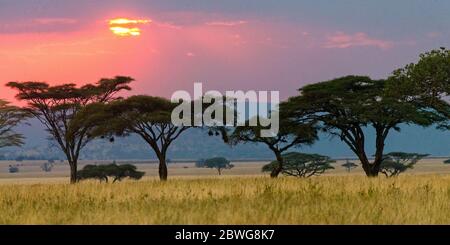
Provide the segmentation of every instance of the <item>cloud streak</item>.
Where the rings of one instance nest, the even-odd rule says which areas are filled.
[[[236,26],[243,25],[248,23],[248,21],[240,20],[236,21],[215,21],[207,22],[206,25],[211,26],[218,26],[231,27]]]
[[[363,32],[359,32],[354,34],[347,34],[343,32],[338,32],[334,34],[329,36],[328,36],[326,41],[322,47],[327,48],[333,49],[334,48],[343,49],[357,47],[373,47],[381,49],[388,49],[390,48],[395,44],[391,41],[373,38],[368,36],[369,35]]]
[[[10,34],[33,33],[45,33],[68,32],[80,29],[80,23],[77,19],[67,18],[37,18],[33,19],[27,19],[8,22],[0,24],[0,34]]]
[[[426,36],[430,39],[434,39],[439,38],[442,36],[442,33],[438,32],[428,32]]]
[[[69,25],[78,23],[79,22],[75,19],[67,18],[36,18],[38,19],[34,19],[33,22],[34,24],[43,25],[62,24]]]

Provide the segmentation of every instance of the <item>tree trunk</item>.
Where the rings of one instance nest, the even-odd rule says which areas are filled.
[[[385,145],[384,142],[386,136],[383,135],[383,128],[377,128],[376,131],[376,145],[375,158],[372,164],[370,164],[367,160],[366,167],[364,168],[364,164],[363,162],[363,167],[365,171],[367,176],[370,177],[378,177],[380,170],[381,164],[383,160],[383,154]]]
[[[70,170],[70,183],[73,184],[77,183],[78,179],[77,178],[77,161],[69,160]]]
[[[372,164],[368,159],[365,150],[365,144],[364,135],[359,127],[354,129],[354,131],[361,132],[354,136],[352,140],[344,140],[352,149],[352,150],[358,157],[362,165],[362,167],[368,177],[378,177],[380,171],[380,167],[383,160],[384,142],[387,136],[388,131],[384,131],[389,129],[379,125],[375,125],[376,135],[376,146],[375,159]],[[349,136],[349,133],[345,134]]]
[[[220,177],[221,174],[221,168],[218,168],[218,173]]]
[[[370,163],[364,150],[363,149],[359,149],[357,154],[360,161],[362,165],[362,167],[367,177],[378,177],[379,169],[379,163],[377,166],[377,161],[375,160],[373,164]]]
[[[279,165],[275,166],[271,173],[271,178],[277,178],[280,173],[282,172],[283,166],[283,160],[282,156],[280,152],[275,152],[276,157],[278,164]]]
[[[367,177],[378,177],[379,171],[380,170],[373,165],[374,164],[369,164],[368,168],[364,168],[365,172]]]
[[[165,156],[159,156],[159,176],[161,181],[166,181],[168,177],[168,171]]]
[[[370,163],[367,158],[367,157],[363,156],[365,157],[359,157],[360,160],[364,171],[365,171],[367,177],[378,177],[380,171],[381,159],[375,159],[373,163]]]
[[[376,157],[376,158],[371,166],[371,167],[372,176],[370,177],[377,177],[380,171],[381,164],[383,159],[382,160],[382,156],[378,157]]]

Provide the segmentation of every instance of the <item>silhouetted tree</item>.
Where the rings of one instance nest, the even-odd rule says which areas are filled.
[[[117,101],[107,104],[94,104],[86,108],[74,121],[74,125],[79,124],[98,125],[90,131],[90,137],[95,137],[108,135],[123,136],[131,134],[137,134],[148,144],[155,153],[159,161],[159,178],[164,181],[167,180],[168,175],[166,157],[169,146],[185,131],[190,127],[184,126],[176,126],[171,123],[171,115],[172,109],[177,105],[164,98],[139,95],[141,96],[133,96],[123,100]]]
[[[83,169],[77,171],[77,181],[88,179],[97,179],[101,182],[103,181],[108,182],[108,176],[103,166],[91,165],[87,165],[83,167]]]
[[[54,160],[48,160],[48,161],[44,163],[41,165],[41,169],[45,172],[51,172],[54,166]]]
[[[357,167],[358,167],[358,165],[354,163],[349,161],[350,160],[346,160],[346,163],[342,164],[341,166],[345,168],[348,171],[346,172],[351,172],[351,170]]]
[[[426,126],[433,124],[437,118],[437,114],[414,103],[409,103],[408,98],[395,91],[395,81],[387,80],[373,80],[368,77],[360,76],[348,76],[309,85],[300,89],[301,95],[291,98],[285,104],[290,118],[295,122],[319,122],[323,131],[338,137],[349,146],[359,159],[367,176],[372,177],[378,176],[383,159],[383,155],[386,139],[392,130],[400,131],[399,124],[415,124]],[[375,132],[375,158],[371,163],[366,152],[366,128],[372,128]]]
[[[81,170],[77,171],[77,176],[78,180],[89,179],[99,179],[97,180],[108,182],[108,177],[113,177],[113,182],[120,181],[127,177],[138,180],[142,178],[145,172],[137,171],[136,166],[129,164],[118,165],[114,163],[113,164],[103,165],[87,165]]]
[[[307,154],[294,152],[290,152],[282,155],[284,162],[283,167],[281,173],[287,176],[292,176],[306,178],[319,175],[330,169],[334,169],[331,163],[335,162],[328,157],[316,154]],[[272,172],[274,168],[278,168],[279,164],[276,160],[262,167],[262,172]]]
[[[260,131],[268,128],[258,123],[258,126],[249,126],[249,121],[243,126],[236,127],[230,135],[226,137],[229,141],[230,144],[245,143],[263,143],[275,154],[277,166],[273,168],[270,177],[275,178],[283,171],[283,159],[282,154],[292,148],[301,146],[302,145],[311,145],[317,138],[317,130],[313,123],[296,123],[289,121],[281,113],[279,124],[279,132],[271,137],[263,137]]]
[[[76,174],[79,155],[81,150],[94,137],[89,137],[88,133],[92,125],[85,124],[71,125],[71,121],[81,109],[92,103],[107,103],[117,99],[116,95],[119,91],[126,90],[130,90],[129,83],[134,80],[129,77],[117,77],[110,79],[102,79],[95,84],[90,84],[78,87],[74,84],[68,84],[52,86],[44,82],[11,82],[6,85],[18,91],[16,98],[20,100],[24,101],[28,104],[24,109],[38,119],[46,128],[51,137],[57,144],[66,156],[70,166],[70,182],[74,184],[77,180]]]
[[[195,163],[195,167],[200,168],[204,168],[205,166],[205,159],[198,159]]]
[[[380,170],[386,177],[395,177],[409,169],[412,169],[417,162],[427,156],[429,154],[408,153],[402,152],[392,152],[385,155],[381,165]]]
[[[11,105],[7,102],[3,100],[0,100],[0,148],[12,146],[19,146],[23,144],[23,139],[24,139],[22,135],[14,131],[14,127],[18,126],[22,122],[30,116],[30,114],[23,110],[17,107]]]
[[[15,173],[19,172],[19,170],[18,166],[9,165],[8,169],[9,173]]]
[[[215,158],[206,159],[204,162],[204,167],[207,168],[213,168],[217,169],[219,175],[221,175],[223,169],[230,169],[234,167],[234,165],[229,163],[231,162],[225,158],[221,157],[217,157]]]
[[[106,166],[107,175],[113,177],[113,183],[117,181],[121,181],[125,178],[129,178],[137,180],[141,179],[144,176],[145,172],[137,171],[137,167],[131,164],[124,164],[120,165],[113,164]]]

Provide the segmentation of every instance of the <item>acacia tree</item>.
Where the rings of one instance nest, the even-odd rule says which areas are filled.
[[[24,139],[22,135],[14,131],[14,127],[18,126],[19,124],[30,116],[27,112],[23,110],[18,107],[10,105],[9,103],[3,100],[0,100],[0,148],[12,146],[19,146],[23,144],[23,139]]]
[[[364,76],[348,76],[309,85],[300,89],[301,95],[289,99],[284,105],[287,109],[290,118],[295,122],[319,122],[323,131],[340,138],[358,157],[367,176],[376,177],[380,171],[386,139],[392,130],[400,131],[399,124],[416,124],[424,126],[428,126],[437,120],[437,114],[415,103],[409,103],[406,96],[391,91],[395,89],[395,82],[391,80],[374,80]],[[366,136],[368,127],[375,131],[375,159],[370,162],[366,149]]]
[[[346,163],[342,164],[341,166],[345,168],[348,171],[346,172],[351,172],[351,170],[357,167],[358,167],[358,165],[354,163],[349,161],[350,160],[346,160]]]
[[[440,99],[446,96],[450,95],[450,50],[443,48],[420,54],[418,63],[411,63],[402,68],[398,69],[393,72],[393,77],[397,78],[398,82],[402,82],[401,86],[410,93],[408,95],[416,95],[418,100],[419,99],[429,104],[437,103],[441,103]]]
[[[207,168],[213,168],[217,169],[219,175],[221,175],[223,169],[230,169],[234,167],[234,165],[229,163],[231,162],[225,158],[221,157],[217,157],[215,158],[206,159],[204,162],[204,167]]]
[[[380,172],[381,172],[387,177],[395,177],[409,169],[413,168],[415,164],[423,158],[428,156],[428,154],[409,153],[401,152],[392,152],[387,154],[386,154],[380,168]]]
[[[281,115],[279,125],[279,132],[271,137],[266,137],[262,136],[261,131],[268,128],[259,124],[256,126],[249,126],[248,122],[243,126],[237,126],[228,138],[230,144],[245,143],[261,143],[266,145],[275,155],[277,164],[271,171],[270,177],[275,178],[282,172],[284,160],[282,154],[287,151],[295,147],[298,147],[302,145],[309,145],[315,142],[317,138],[317,130],[313,123],[296,123],[286,120],[282,112]]]
[[[70,182],[74,184],[77,180],[76,174],[77,172],[77,164],[81,149],[93,138],[88,135],[89,129],[93,126],[88,124],[78,125],[71,125],[71,122],[81,109],[92,103],[107,103],[117,99],[116,95],[119,91],[126,90],[130,90],[129,83],[134,80],[129,77],[123,77],[119,76],[109,79],[101,79],[95,84],[90,84],[78,87],[74,84],[68,84],[52,86],[44,82],[11,82],[6,85],[18,91],[16,98],[19,100],[25,101],[28,105],[23,109],[35,117],[43,124],[50,135],[50,139],[55,141],[66,156],[70,167]]]
[[[320,175],[326,172],[326,171],[335,168],[330,164],[335,162],[328,157],[316,154],[309,154],[294,152],[290,152],[282,155],[284,162],[283,167],[281,173],[287,176],[292,176],[302,178],[307,178]],[[270,172],[279,165],[277,161],[273,161],[268,164],[263,166],[262,171],[265,172]]]
[[[114,163],[106,165],[85,165],[82,170],[77,171],[77,176],[78,180],[91,179],[97,179],[101,182],[103,181],[108,182],[108,177],[113,177],[113,183],[118,181],[122,181],[123,179],[128,177],[132,179],[138,180],[142,178],[145,174],[145,172],[137,171],[137,167],[133,165],[129,164],[118,165]]]
[[[166,157],[169,146],[185,131],[190,127],[186,126],[175,126],[171,121],[171,114],[176,105],[164,98],[141,95],[130,97],[126,99],[107,104],[93,104],[82,111],[73,122],[73,125],[95,125],[89,132],[90,137],[109,136],[125,136],[131,134],[137,134],[151,147],[159,161],[159,174],[160,180],[165,181],[168,177],[167,162]]]
[[[421,54],[418,62],[409,64],[404,67],[393,72],[391,79],[395,81],[396,91],[402,93],[410,102],[425,107],[429,110],[433,110],[441,116],[441,119],[438,124],[442,129],[450,129],[450,104],[448,98],[450,95],[450,50],[444,48],[440,48]]]

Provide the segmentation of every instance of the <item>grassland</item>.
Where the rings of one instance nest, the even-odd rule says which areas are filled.
[[[176,177],[163,184],[152,177],[141,181],[126,181],[121,183],[109,184],[94,182],[84,182],[74,185],[62,183],[20,184],[0,184],[0,224],[7,224],[450,224],[450,175],[425,174],[423,175],[407,175],[389,179],[384,178],[370,179],[360,175],[326,176],[302,180],[291,178],[272,179],[260,176]]]
[[[63,163],[57,163],[51,172],[43,172],[39,166],[46,161],[26,161],[22,162],[8,161],[0,161],[0,184],[7,183],[18,183],[31,182],[35,183],[67,181],[70,170],[67,162]],[[196,168],[194,163],[187,163],[173,163],[169,164],[169,178],[174,177],[198,177],[213,176],[217,175],[216,169]],[[415,174],[419,175],[426,174],[450,174],[450,164],[443,164],[444,159],[425,159],[416,164],[415,168],[407,171],[408,174]],[[263,165],[271,161],[259,162],[232,162],[235,166],[232,170],[223,170],[223,175],[232,176],[249,176],[247,175],[262,176],[261,169]],[[346,161],[337,161],[334,165],[335,169],[327,172],[325,176],[348,175],[365,175],[360,165],[349,173],[340,165]],[[146,171],[146,177],[158,177],[158,167],[156,163],[143,162],[139,163],[131,162],[138,167],[139,171]],[[111,161],[80,161],[79,168],[87,164],[102,164],[111,163]],[[19,172],[14,174],[8,173],[8,166],[20,164],[19,168]],[[127,163],[118,161],[118,164]]]

